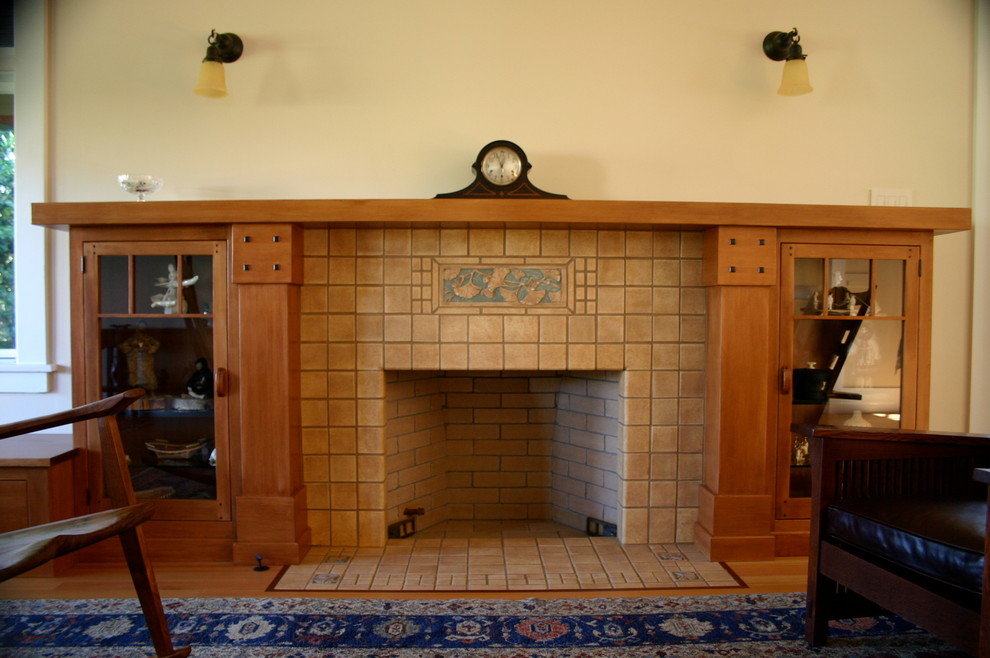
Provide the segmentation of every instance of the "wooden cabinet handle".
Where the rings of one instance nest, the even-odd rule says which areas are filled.
[[[225,397],[227,394],[228,379],[227,370],[221,367],[216,369],[215,374],[215,395],[218,397]]]
[[[789,367],[783,366],[781,370],[780,382],[781,392],[786,395],[791,393],[791,371]]]

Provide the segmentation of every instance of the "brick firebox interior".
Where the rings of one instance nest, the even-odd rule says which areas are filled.
[[[378,546],[386,542],[386,526],[402,519],[405,508],[423,508],[420,529],[446,520],[549,519],[583,530],[587,516],[616,524],[623,544],[692,541],[702,469],[706,313],[701,231],[438,227],[434,228],[310,228],[305,231],[305,275],[301,298],[302,423],[304,476],[314,545]]]

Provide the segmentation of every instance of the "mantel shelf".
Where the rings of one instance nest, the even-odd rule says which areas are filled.
[[[76,226],[118,226],[274,223],[294,223],[317,226],[509,226],[518,227],[550,225],[595,228],[666,228],[701,229],[717,226],[752,226],[790,228],[845,229],[952,232],[971,229],[971,210],[966,208],[901,207],[702,202],[483,199],[346,199],[338,200],[246,200],[42,203],[33,205],[33,224],[61,228]]]

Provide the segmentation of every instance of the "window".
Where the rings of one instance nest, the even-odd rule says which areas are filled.
[[[54,367],[49,363],[48,322],[47,244],[45,230],[31,225],[31,203],[45,201],[45,153],[46,149],[45,112],[46,69],[47,65],[46,2],[19,2],[14,4],[14,46],[0,42],[0,94],[13,96],[13,111],[17,118],[17,140],[19,144],[16,156],[15,187],[13,206],[13,241],[16,246],[16,257],[13,262],[14,276],[14,330],[13,347],[0,347],[0,393],[41,393],[51,391]]]
[[[0,93],[0,349],[11,349],[15,348],[14,323],[14,214],[13,210],[14,160],[13,94]]]

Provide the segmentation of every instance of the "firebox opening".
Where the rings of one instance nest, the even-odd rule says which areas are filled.
[[[423,508],[425,513],[416,520],[417,531],[450,520],[549,520],[583,531],[590,516],[613,525],[619,523],[618,501],[619,372],[531,371],[386,371],[386,518],[390,524],[402,520],[405,508]]]

